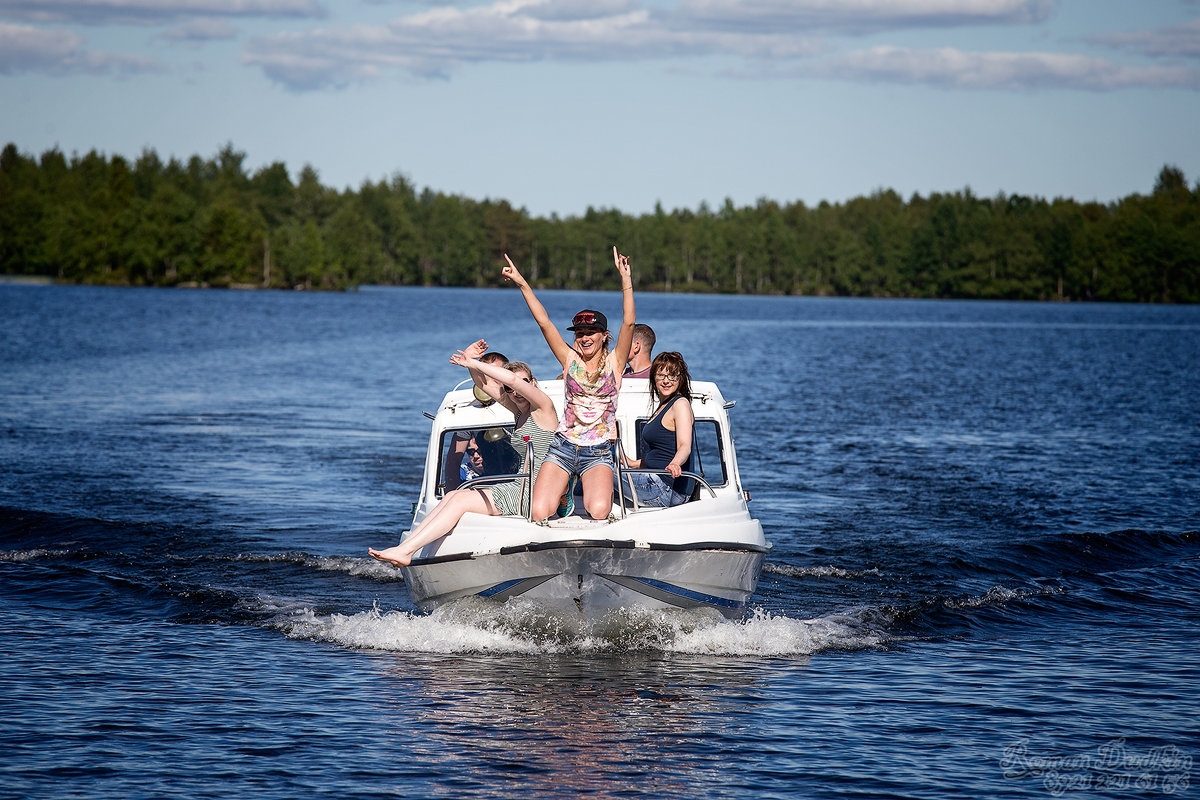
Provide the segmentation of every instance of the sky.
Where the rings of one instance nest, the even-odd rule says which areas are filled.
[[[311,165],[325,185],[345,190],[402,176],[417,188],[509,203],[536,216],[579,216],[592,206],[632,213],[773,202],[836,203],[890,188],[904,197],[965,190],[990,198],[1001,193],[1106,202],[1149,191],[1164,164],[1180,168],[1192,185],[1200,178],[1200,0],[382,0],[0,0],[0,140],[33,157],[56,148],[69,157],[90,152],[135,159],[148,148],[164,159],[212,158],[227,144],[244,154],[248,173],[281,161],[294,177]]]

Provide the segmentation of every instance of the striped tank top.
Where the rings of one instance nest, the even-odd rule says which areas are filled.
[[[491,487],[492,502],[503,515],[527,515],[529,511],[527,480],[534,480],[556,433],[543,429],[535,423],[531,415],[520,427],[509,433],[509,442],[518,454],[524,454],[522,471],[531,471],[531,478],[508,481]]]

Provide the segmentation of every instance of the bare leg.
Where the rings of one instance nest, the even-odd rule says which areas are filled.
[[[557,464],[549,461],[544,461],[538,472],[533,489],[531,519],[536,522],[546,519],[556,512],[559,506],[559,501],[567,486],[569,473]]]
[[[611,511],[613,494],[613,472],[611,468],[606,466],[596,466],[587,470],[581,477],[584,505],[591,519],[602,520],[606,519]]]
[[[464,514],[470,512],[489,515],[498,515],[498,511],[492,503],[489,491],[476,489],[454,490],[447,494],[431,513],[427,515],[401,544],[384,550],[369,549],[369,554],[378,560],[400,567],[407,566],[417,551],[452,530]]]

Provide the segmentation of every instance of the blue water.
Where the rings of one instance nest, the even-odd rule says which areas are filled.
[[[342,294],[201,292],[0,285],[0,798],[546,798],[1197,797],[1200,745],[1200,307],[638,295],[639,318],[657,329],[660,349],[682,350],[698,378],[717,380],[730,400],[744,481],[773,547],[748,618],[726,623],[684,615],[636,615],[598,627],[548,616],[527,605],[462,604],[427,616],[415,612],[397,572],[366,557],[366,547],[392,545],[408,524],[423,465],[429,411],[464,372],[447,362],[451,351],[479,337],[550,378],[554,362],[515,291],[378,289]],[[618,314],[616,294],[544,293],[555,320],[587,305]]]

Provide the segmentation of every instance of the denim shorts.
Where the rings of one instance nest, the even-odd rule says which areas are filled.
[[[556,433],[543,462],[553,462],[572,475],[582,475],[588,470],[598,466],[605,466],[612,469],[614,464],[612,453],[612,444],[608,442],[599,445],[581,446],[572,444],[560,433]]]
[[[645,473],[629,474],[625,480],[626,487],[631,480],[640,506],[649,507],[670,507],[683,504],[688,498],[681,493],[674,491],[672,482],[657,474]]]

